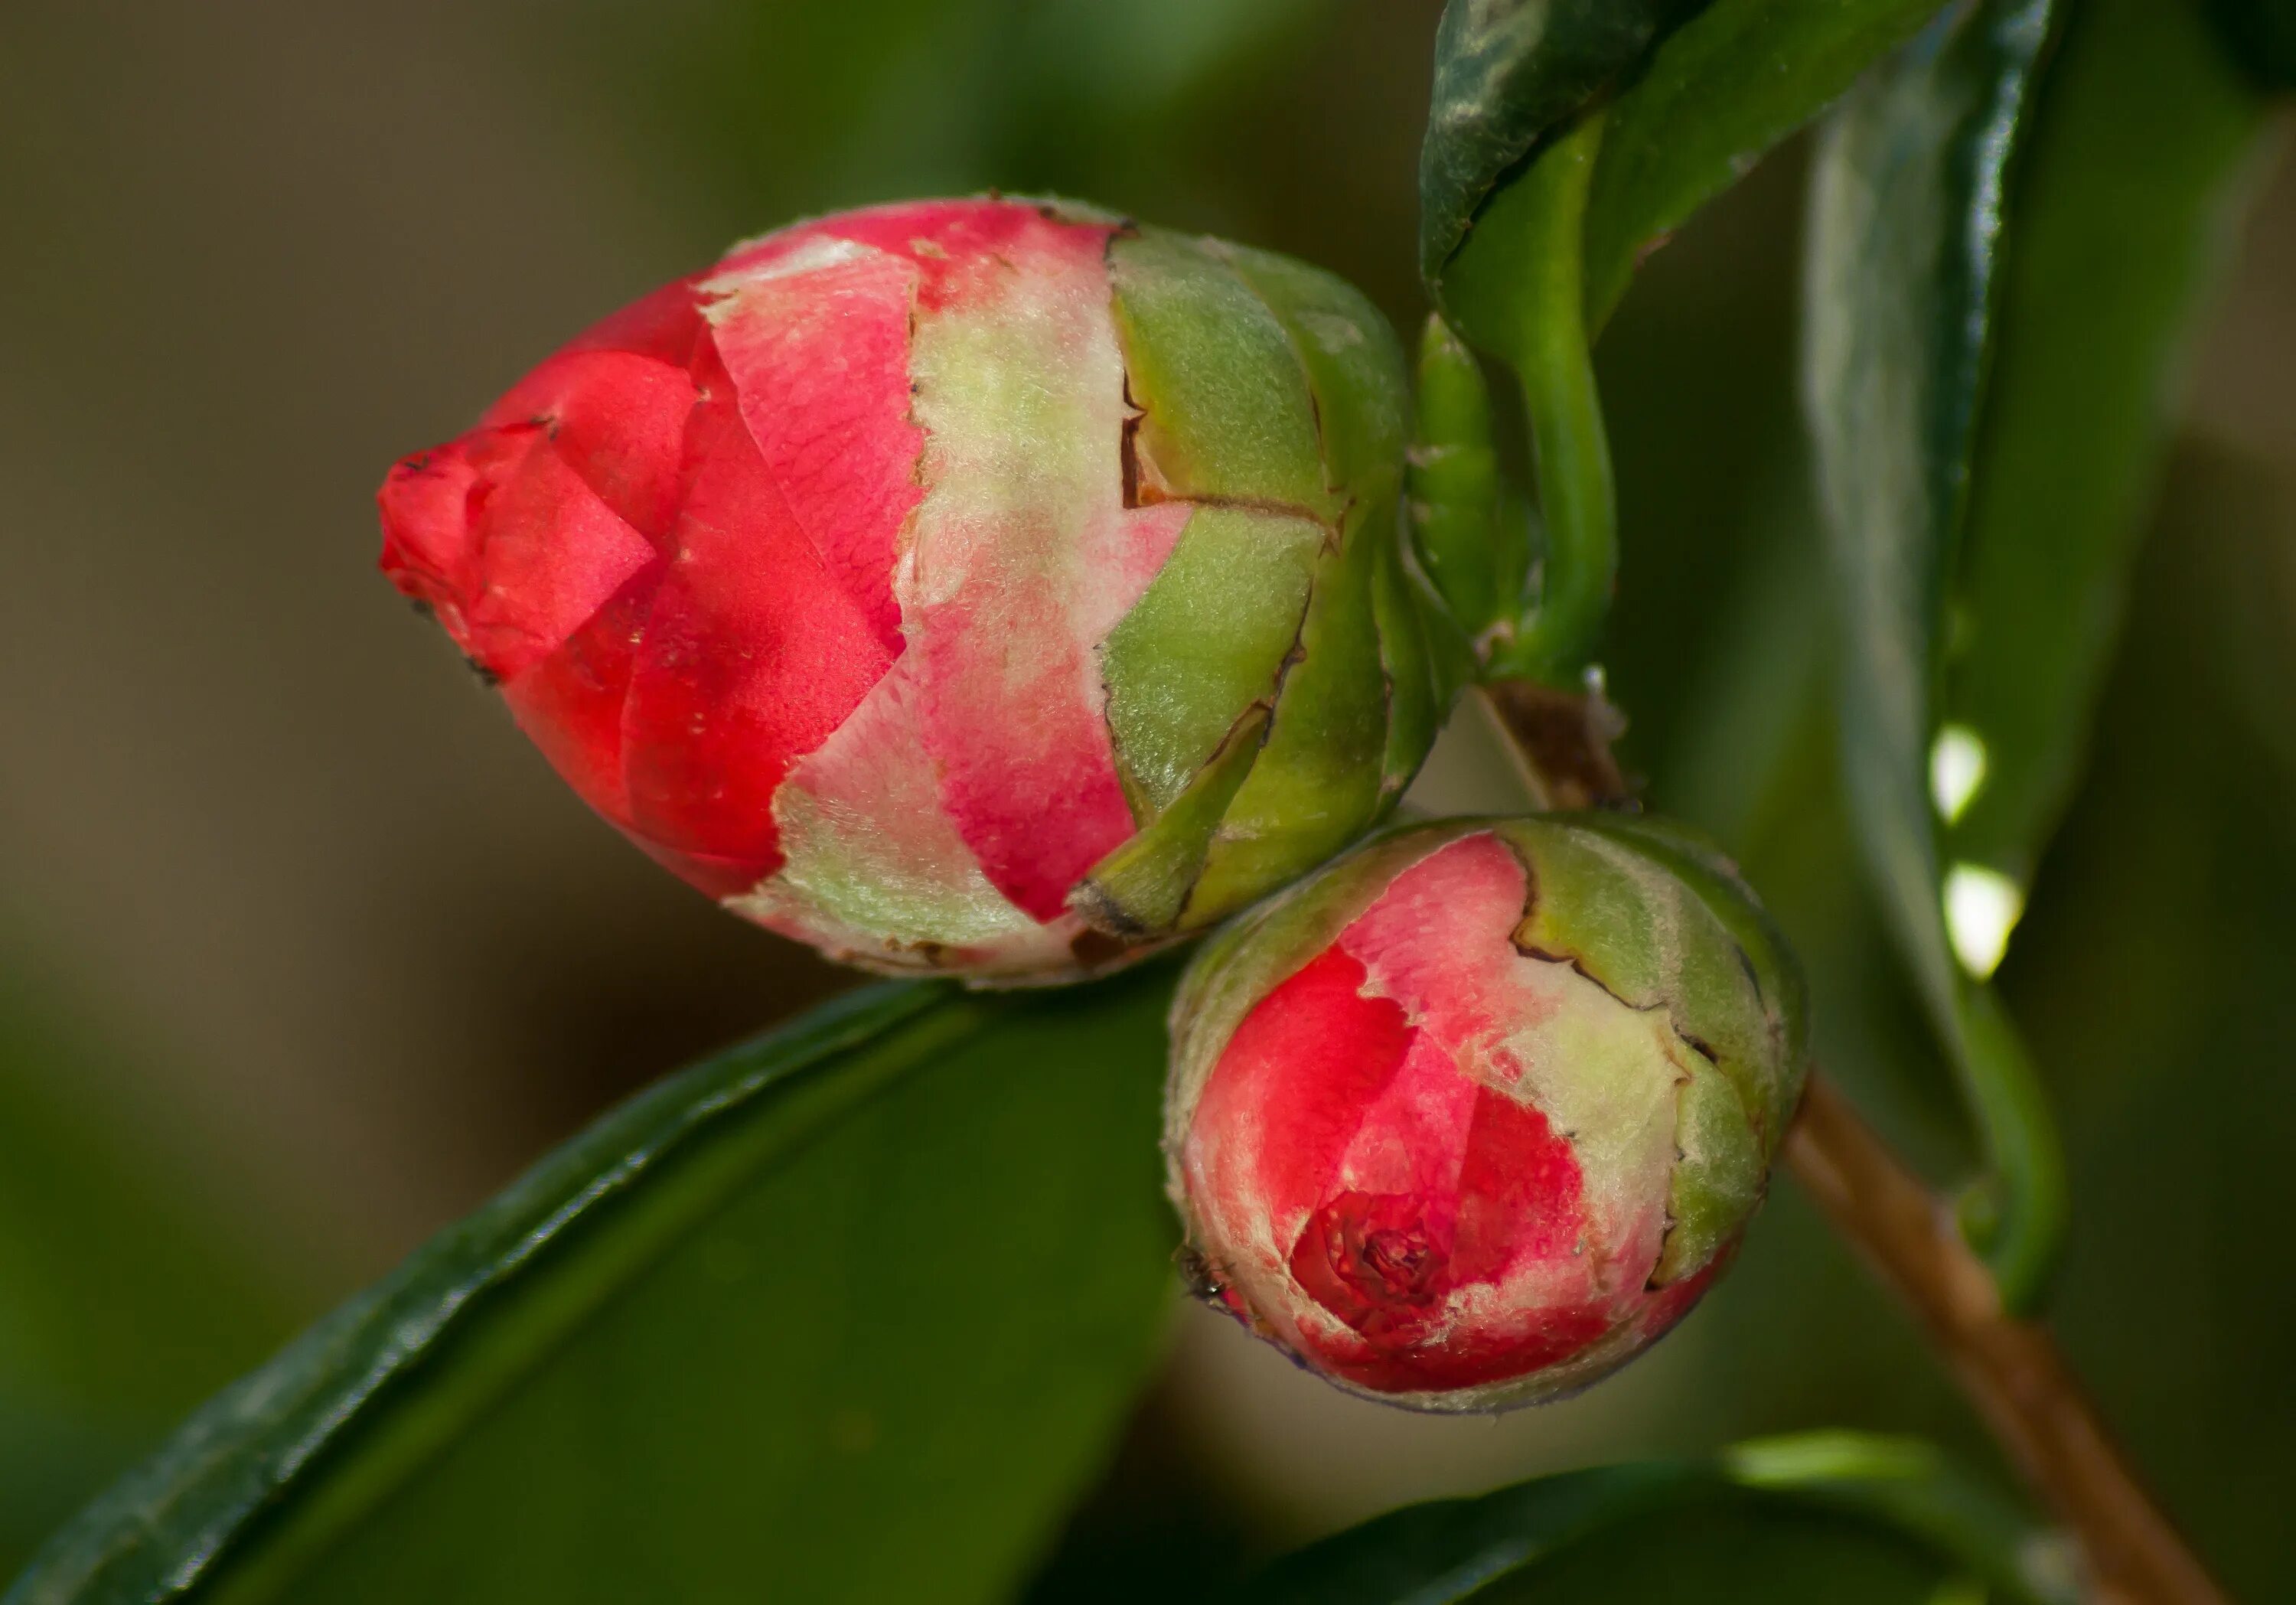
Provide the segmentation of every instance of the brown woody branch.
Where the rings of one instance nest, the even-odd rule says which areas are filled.
[[[2139,1481],[2045,1329],[2004,1312],[1989,1273],[1966,1245],[1948,1208],[1911,1174],[1824,1075],[1813,1073],[1802,1107],[1784,1139],[1784,1161],[1826,1216],[1916,1317],[2013,1463],[2077,1535],[2087,1560],[2089,1597],[2110,1605],[2223,1605],[2226,1598]]]
[[[1576,693],[1523,680],[1508,679],[1488,683],[1480,688],[1484,700],[1504,731],[1519,774],[1536,807],[1546,810],[1617,806],[1632,800],[1633,789],[1612,756],[1611,746],[1625,731],[1625,717],[1598,692]]]
[[[2013,1462],[2078,1538],[2086,1565],[2087,1595],[2100,1605],[2227,1605],[2226,1596],[2138,1480],[2045,1329],[2004,1310],[1991,1275],[1966,1244],[1949,1209],[1904,1165],[1825,1077],[1814,1072],[1802,1104],[1784,1139],[1784,1161],[1832,1222],[1917,1319]],[[1611,753],[1625,721],[1596,692],[1582,695],[1517,680],[1483,686],[1487,704],[1504,730],[1535,803],[1541,807],[1631,807],[1632,789]]]

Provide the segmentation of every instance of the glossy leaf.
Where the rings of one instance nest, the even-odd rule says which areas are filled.
[[[1836,581],[1842,659],[1840,707],[1846,782],[1866,856],[1932,1017],[1964,1080],[1991,1173],[2002,1179],[1994,1271],[2022,1297],[2046,1273],[2062,1216],[2061,1168],[2046,1114],[2030,1082],[1972,1056],[1963,978],[1948,942],[1926,773],[1934,719],[1930,700],[1943,639],[1952,550],[1964,518],[1991,323],[2010,163],[2026,129],[2052,20],[2050,0],[1989,0],[1930,33],[1842,106],[1819,147],[1812,198],[1806,380]]]
[[[1283,1559],[1237,1597],[1271,1605],[1447,1605],[1451,1602],[1669,1601],[1797,1602],[1934,1601],[1943,1586],[1966,1581],[1982,1596],[2042,1605],[2070,1593],[2028,1567],[2032,1529],[1985,1489],[1956,1475],[1926,1445],[1839,1433],[1745,1445],[1712,1462],[1667,1462],[1596,1468],[1550,1476],[1477,1498],[1433,1502],[1391,1513]]]
[[[2012,1304],[2030,1303],[2053,1262],[2063,1216],[2062,1165],[2041,1087],[2010,1022],[1982,987],[2013,929],[2030,866],[2070,784],[2148,475],[2170,358],[2220,232],[2226,182],[2243,150],[2238,86],[2208,54],[2196,13],[2142,0],[1992,0],[1946,19],[1845,103],[1820,147],[1813,199],[1807,383],[1833,556],[1844,660],[1840,708],[1848,786],[1866,854],[1931,1012],[1961,1075],[1994,1179],[1969,1217]],[[1986,854],[1943,853],[1940,828],[1990,791]],[[2048,48],[2067,11],[2071,32],[2060,55]]]
[[[2126,579],[2160,472],[2165,428],[2194,314],[2222,274],[2247,194],[2262,106],[2189,8],[2140,0],[2081,0],[2051,65],[2014,188],[1990,368],[1972,460],[1966,526],[1948,599],[1955,624],[1946,647],[1941,724],[1982,744],[1984,774],[1946,831],[1947,859],[1988,865],[2023,887],[2077,781],[2091,713],[2122,612]]]
[[[1446,311],[1468,340],[1512,365],[1524,386],[1546,542],[1536,598],[1490,633],[1488,672],[1574,686],[1593,652],[1608,611],[1618,560],[1609,450],[1587,347],[1618,302],[1640,257],[1917,26],[1938,0],[1840,0],[1823,5],[1781,6],[1761,0],[1672,4],[1456,4],[1447,6],[1438,37],[1436,99],[1423,153],[1423,267]],[[1448,552],[1441,517],[1421,532],[1450,553],[1453,582],[1465,576],[1466,628],[1481,635],[1496,600],[1511,601],[1503,554],[1478,565]],[[1437,459],[1445,440],[1426,437],[1422,456]],[[1453,520],[1498,528],[1499,519]]]
[[[1160,970],[1096,988],[1015,1000],[911,986],[873,987],[661,1085],[610,1116],[193,1419],[164,1451],[67,1528],[8,1597],[12,1605],[158,1601],[193,1591],[214,1601],[750,1600],[983,1601],[1004,1596],[1099,1463],[1159,1343],[1173,1232],[1160,1198],[1154,1143],[1167,981]]]
[[[1561,22],[1535,29],[1526,6],[1485,17],[1457,3],[1447,10],[1439,53],[1437,102],[1423,160],[1423,250],[1431,279],[1437,276],[1505,170],[1613,84],[1625,84],[1611,106],[1585,217],[1585,277],[1588,324],[1598,330],[1615,308],[1641,258],[1775,145],[1816,116],[1874,62],[1908,39],[1939,7],[1940,0],[1826,0],[1825,4],[1780,5],[1770,0],[1716,0],[1705,4],[1605,8],[1602,30],[1579,30],[1570,46],[1549,42]]]
[[[1939,0],[1838,0],[1784,5],[1770,0],[1718,0],[1661,43],[1643,75],[1612,106],[1586,217],[1586,282],[1589,324],[1598,329],[1614,310],[1640,260],[1706,202],[1736,182],[1760,156],[1818,114],[1875,61],[1905,41],[1939,9]]]
[[[1710,4],[1711,0],[1448,0],[1437,33],[1433,96],[1420,168],[1422,270],[1431,285],[1439,283],[1480,209],[1508,170],[1584,109],[1613,92],[1646,57],[1654,43]]]

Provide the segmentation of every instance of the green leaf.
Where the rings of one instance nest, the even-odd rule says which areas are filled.
[[[1599,20],[1580,19],[1561,5],[1447,9],[1439,43],[1436,103],[1423,158],[1423,251],[1431,283],[1467,237],[1471,220],[1520,160],[1619,84],[1586,208],[1584,247],[1587,324],[1598,330],[1613,312],[1640,260],[1706,202],[1736,182],[1763,154],[1817,115],[1874,61],[1903,43],[1939,10],[1940,0],[1835,0],[1784,6],[1769,0],[1715,0],[1711,3],[1598,7]]]
[[[357,1601],[859,1600],[987,1601],[1009,1593],[1103,1458],[1159,1345],[1173,1241],[1154,1153],[1167,977],[1160,969],[1099,988],[998,999],[914,985],[871,988],[651,1090],[605,1119],[195,1416],[164,1451],[67,1528],[8,1596],[11,1605],[163,1600]]]
[[[1500,621],[1488,672],[1572,685],[1592,654],[1609,607],[1616,570],[1615,509],[1607,446],[1587,347],[1620,298],[1640,257],[1919,25],[1939,0],[1841,0],[1784,7],[1767,0],[1594,5],[1454,0],[1439,31],[1435,99],[1422,160],[1423,269],[1444,309],[1472,343],[1505,359],[1524,385],[1546,543],[1536,604]],[[1510,593],[1494,584],[1507,561],[1462,561],[1451,537],[1497,521],[1464,508],[1448,519],[1443,486],[1422,485],[1435,521],[1420,531],[1445,555],[1468,608],[1462,625],[1480,635],[1490,621],[1480,618]],[[1443,426],[1475,420],[1437,417],[1420,442],[1423,459],[1438,466],[1452,439]]]
[[[1980,863],[2024,886],[2077,782],[2093,707],[2122,615],[2126,579],[2158,480],[2169,415],[2195,315],[2227,263],[2245,201],[2262,107],[2187,7],[2138,0],[2087,0],[2074,7],[2048,75],[2016,180],[1990,367],[1972,466],[1967,523],[1948,603],[1955,624],[1945,652],[1942,723],[1983,744],[1985,775],[1946,831],[1947,860]]]
[[[1479,211],[1503,177],[1554,132],[1628,78],[1656,41],[1701,11],[1711,0],[1448,0],[1437,33],[1433,95],[1420,165],[1422,270],[1431,286],[1439,284]]]
[[[1923,995],[1964,1083],[1995,1183],[1969,1217],[2010,1303],[2028,1305],[2046,1278],[2062,1231],[2062,1163],[2042,1092],[2010,1022],[1982,987],[2013,929],[2031,864],[2069,788],[2152,463],[2171,359],[2221,235],[2229,184],[2248,143],[2249,96],[2210,50],[2196,12],[2145,0],[1988,0],[1948,17],[1846,102],[1820,144],[1813,200],[1806,381],[1831,541],[1844,651],[1840,708],[1848,787],[1866,855]],[[1966,818],[1976,836],[1940,845],[1947,823]]]
[[[1826,0],[1821,4],[1777,4],[1775,0],[1718,0],[1662,42],[1644,74],[1613,105],[1586,217],[1586,281],[1589,326],[1599,329],[1614,310],[1641,258],[1712,198],[1735,183],[1760,156],[1824,110],[1871,63],[1907,39],[1939,7],[1939,0]]]
[[[1399,1511],[1322,1542],[1282,1560],[1237,1596],[1270,1605],[1447,1605],[1450,1602],[1672,1601],[1792,1602],[1932,1601],[1956,1582],[1977,1585],[1972,1596],[2039,1603],[2070,1598],[2070,1590],[2028,1568],[2033,1529],[1987,1489],[1959,1476],[1925,1445],[1844,1433],[1746,1445],[1713,1461],[1649,1462],[1591,1469],[1544,1478],[1473,1499],[1439,1501]]]
[[[1943,643],[1950,565],[1964,511],[1990,332],[2011,160],[2022,143],[2053,20],[2051,0],[1987,0],[1941,22],[1842,105],[1822,140],[1814,174],[1805,377],[1836,583],[1843,659],[1839,704],[1847,789],[1866,856],[1929,1010],[1963,1079],[1991,1173],[2001,1183],[1989,1229],[1995,1276],[2013,1303],[2030,1298],[2046,1276],[2062,1232],[2062,1164],[2045,1102],[2018,1053],[1980,1058],[1968,1031],[1971,991],[1948,941],[1935,827],[1925,782],[1935,722],[1931,701]],[[1988,1042],[2011,1043],[2004,1020]]]

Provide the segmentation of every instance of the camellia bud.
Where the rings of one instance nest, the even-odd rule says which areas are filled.
[[[1550,1398],[1590,1383],[1630,1359],[1685,1314],[1726,1261],[1756,1205],[1804,1076],[1804,995],[1795,962],[1728,864],[1686,833],[1636,817],[1563,815],[1407,827],[1375,839],[1218,935],[1189,970],[1176,1002],[1166,1141],[1171,1186],[1202,1289],[1257,1332],[1348,1390],[1429,1411],[1483,1411]]]
[[[600,323],[535,370],[455,442],[401,462],[381,490],[385,569],[500,687],[521,724],[586,801],[661,862],[758,922],[863,964],[1010,980],[1063,979],[1218,920],[1337,853],[1386,812],[1432,741],[1443,698],[1396,536],[1405,389],[1397,342],[1375,310],[1345,283],[1289,259],[1061,206],[991,199],[885,206],[800,225],[750,243]]]

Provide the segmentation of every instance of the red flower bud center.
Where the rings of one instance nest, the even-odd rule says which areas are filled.
[[[1312,1214],[1296,1241],[1291,1257],[1292,1273],[1319,1303],[1358,1331],[1390,1328],[1423,1314],[1449,1290],[1450,1233],[1431,1226],[1418,1200],[1406,1196],[1349,1191],[1337,1195]]]

